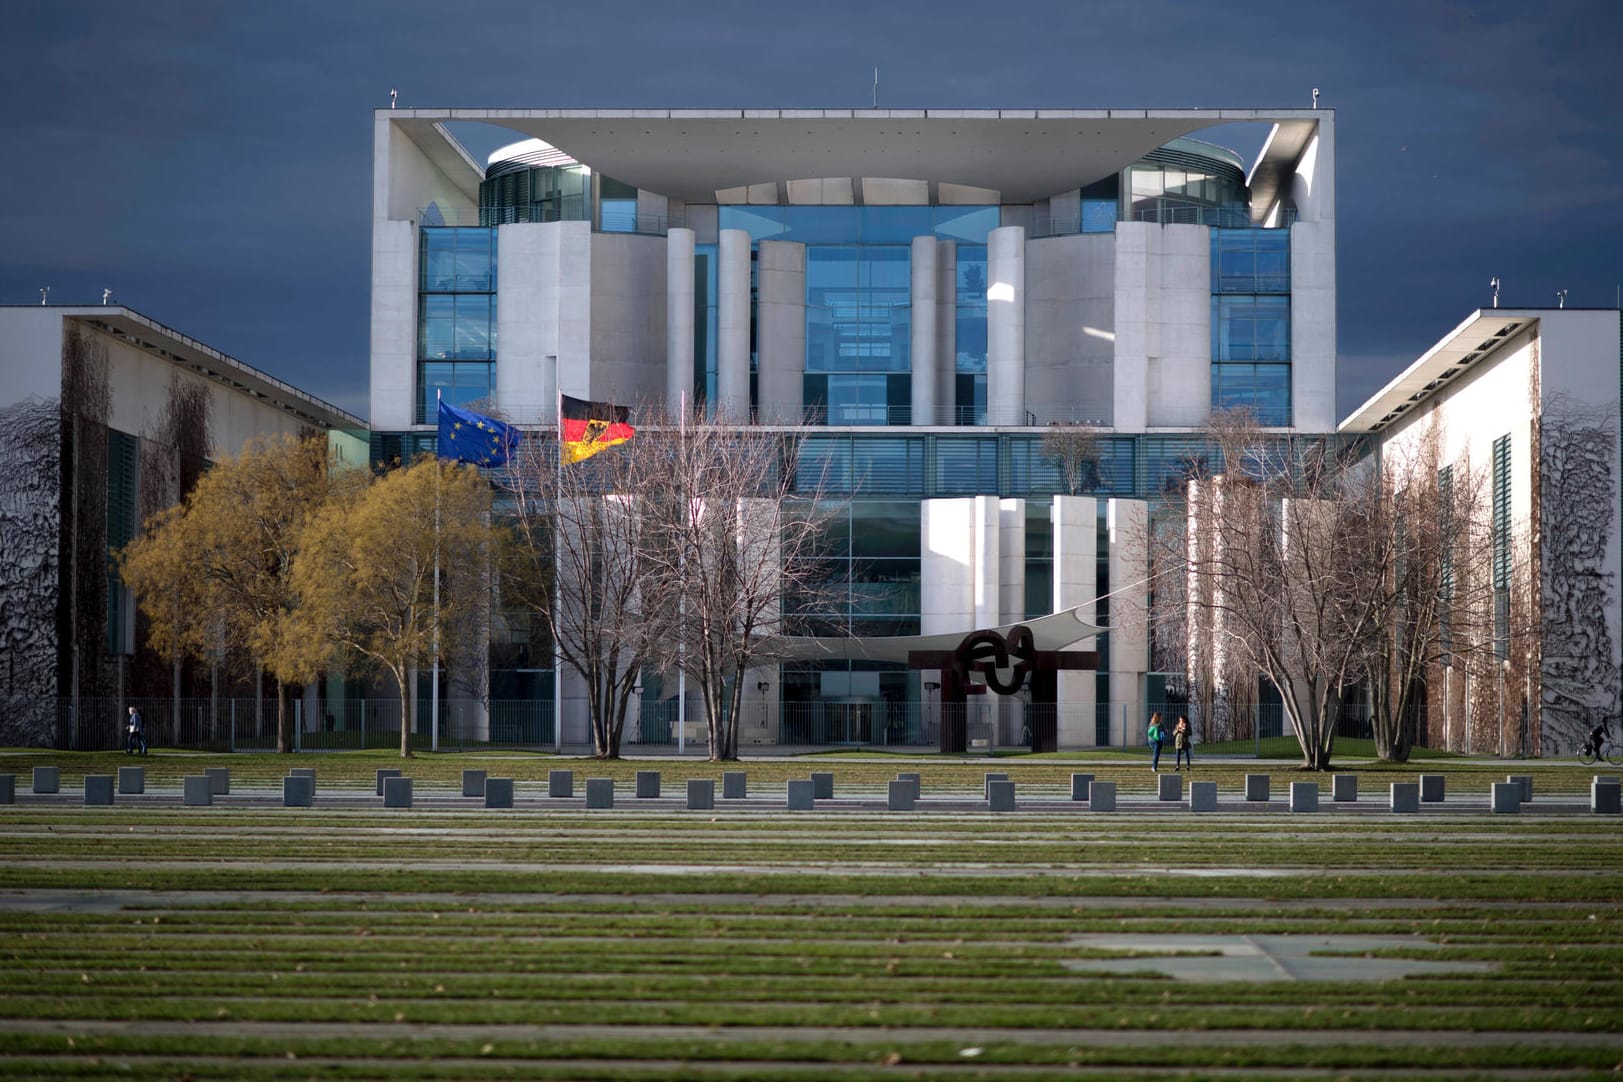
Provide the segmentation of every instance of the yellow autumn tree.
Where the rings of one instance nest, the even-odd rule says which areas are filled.
[[[293,749],[291,722],[284,704],[287,684],[312,680],[325,661],[300,635],[289,633],[297,601],[290,575],[304,525],[355,476],[333,468],[323,437],[296,438],[283,435],[250,441],[238,456],[217,461],[182,501],[153,517],[120,556],[120,572],[150,623],[150,642],[163,653],[208,660],[226,653],[271,673],[277,684],[278,748],[285,753]]]
[[[453,651],[459,638],[479,623],[468,618],[488,600],[488,567],[492,537],[490,487],[472,467],[425,458],[408,467],[389,472],[346,498],[332,501],[307,525],[293,570],[301,633],[307,642],[343,649],[394,681],[402,702],[401,755],[410,758],[416,697],[411,678],[414,668]],[[436,597],[436,568],[441,582]]]

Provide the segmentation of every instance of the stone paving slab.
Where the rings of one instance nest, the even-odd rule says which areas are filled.
[[[1091,934],[1067,938],[1066,946],[1141,952],[1139,957],[1116,959],[1065,959],[1061,964],[1069,970],[1121,974],[1153,970],[1175,979],[1206,982],[1233,981],[1263,982],[1286,981],[1385,981],[1409,976],[1454,973],[1489,973],[1498,968],[1494,963],[1324,955],[1318,952],[1369,952],[1394,949],[1438,949],[1438,943],[1416,937],[1363,935]]]

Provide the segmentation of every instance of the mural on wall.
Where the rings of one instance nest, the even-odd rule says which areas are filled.
[[[60,415],[61,490],[57,533],[60,557],[57,608],[57,695],[66,709],[58,712],[57,747],[85,747],[84,735],[94,730],[117,731],[112,719],[116,683],[106,666],[107,588],[107,424],[111,406],[107,347],[101,339],[73,326],[63,337]]]
[[[1542,417],[1539,471],[1543,577],[1542,754],[1569,755],[1585,738],[1590,727],[1603,720],[1617,726],[1622,677],[1616,657],[1614,635],[1607,615],[1618,607],[1618,575],[1607,559],[1617,524],[1618,418],[1615,410],[1597,410],[1569,400],[1552,400]]]
[[[6,555],[0,562],[0,744],[15,746],[50,745],[55,737],[58,571],[56,540],[60,493],[57,463],[59,436],[59,402],[33,398],[0,407],[0,551]]]

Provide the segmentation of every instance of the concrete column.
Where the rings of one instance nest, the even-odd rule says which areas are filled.
[[[1097,500],[1092,497],[1056,495],[1052,510],[1053,564],[1053,611],[1057,612],[1076,607],[1082,619],[1091,622],[1096,619],[1097,571]],[[1058,674],[1058,742],[1061,749],[1096,745],[1097,678],[1095,673],[1065,671]]]
[[[1026,500],[1018,498],[1007,498],[999,500],[999,557],[995,580],[999,596],[997,624],[1016,623],[1025,620],[1025,606]]]
[[[1114,701],[1112,744],[1132,744],[1143,725],[1145,676],[1148,665],[1148,561],[1147,556],[1148,506],[1144,501],[1112,499],[1107,506],[1109,580],[1113,595],[1110,601],[1111,649],[1111,696]],[[1121,704],[1126,706],[1125,724],[1120,714]]]
[[[987,423],[991,425],[1020,425],[1025,423],[1024,379],[1025,373],[1024,333],[1025,275],[1025,231],[1023,227],[1011,226],[991,230],[988,235],[988,326]]]
[[[407,428],[415,421],[417,336],[418,234],[411,221],[377,220],[373,222],[372,299],[370,339],[370,416],[393,429]]]
[[[937,242],[936,363],[937,415],[930,423],[948,425],[953,424],[956,398],[956,306],[957,282],[956,240],[942,240]]]
[[[520,424],[548,424],[556,421],[556,396],[559,390],[581,398],[590,398],[591,229],[588,222],[506,224],[498,229],[497,275],[500,286],[496,302],[497,350],[495,399],[510,421]]]
[[[911,245],[910,330],[911,374],[911,424],[924,425],[937,423],[940,367],[937,355],[938,303],[939,289],[938,243],[933,236],[914,237]]]
[[[1000,556],[1000,499],[994,496],[977,496],[973,499],[973,516],[971,526],[971,538],[973,543],[971,572],[974,621],[970,628],[995,627],[1001,622],[1001,592],[999,588]]]
[[[691,405],[694,374],[695,236],[690,228],[672,228],[667,235],[666,374],[665,392],[668,418],[676,422],[684,399]]]
[[[976,627],[976,497],[925,500],[921,510],[921,634],[964,632]]]
[[[758,420],[771,424],[799,424],[802,418],[805,358],[806,253],[804,244],[787,241],[761,241],[758,254],[757,380]]]
[[[718,420],[743,425],[749,421],[749,349],[751,316],[750,263],[750,236],[744,230],[720,230],[718,249],[718,301],[717,324],[718,400],[715,404],[715,415]]]

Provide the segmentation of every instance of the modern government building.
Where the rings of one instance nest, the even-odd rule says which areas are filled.
[[[853,637],[968,632],[1080,605],[1080,618],[1117,628],[1100,639],[1100,671],[1060,675],[1059,746],[1136,742],[1146,707],[1169,694],[1150,657],[1142,612],[1149,593],[1140,545],[1149,502],[1184,476],[1212,410],[1242,406],[1281,431],[1332,432],[1336,424],[1334,115],[1328,110],[415,110],[380,110],[374,120],[371,412],[375,458],[408,455],[433,438],[434,400],[487,403],[518,425],[553,425],[557,394],[638,405],[696,403],[726,422],[817,426],[806,447],[848,502],[835,523],[846,610],[835,615]],[[869,662],[787,664],[749,682],[740,744],[930,742],[932,674]],[[550,700],[550,658],[536,654],[523,626],[508,625],[485,673],[448,673],[450,687],[496,701]],[[1084,485],[1067,484],[1041,442],[1059,423],[1096,428],[1098,463]],[[664,739],[672,717],[700,715],[673,705],[674,683],[651,677],[644,685],[640,738]],[[446,127],[471,120],[512,129],[516,141],[479,164]],[[989,744],[1023,742],[1018,713],[985,700],[970,729]],[[1268,133],[1254,163],[1199,135],[1223,124],[1251,124]],[[561,740],[585,739],[585,709],[564,680]]]
[[[1618,310],[1479,310],[1346,420],[1336,415],[1336,118],[1331,110],[639,110],[389,109],[374,114],[369,426],[124,309],[0,309],[0,360],[28,346],[31,381],[6,415],[61,443],[71,410],[53,411],[51,363],[69,331],[106,341],[114,380],[138,356],[163,359],[152,380],[209,380],[217,401],[209,453],[232,454],[250,431],[325,427],[345,449],[366,438],[373,464],[434,450],[436,398],[548,431],[560,394],[632,405],[641,424],[667,423],[685,405],[732,424],[812,427],[803,447],[830,496],[837,607],[827,618],[854,638],[961,634],[1068,610],[1099,626],[1097,670],[1058,673],[1058,747],[1137,744],[1150,710],[1185,708],[1186,666],[1147,634],[1153,587],[1141,542],[1149,521],[1205,462],[1204,427],[1214,412],[1243,406],[1272,431],[1360,442],[1370,453],[1414,437],[1422,417],[1442,420],[1453,452],[1492,466],[1496,538],[1531,554],[1520,604],[1547,614],[1493,674],[1444,674],[1421,741],[1461,749],[1564,753],[1591,718],[1619,710],[1622,332]],[[937,674],[879,661],[823,660],[773,664],[746,680],[740,748],[938,743],[942,687]],[[495,613],[489,651],[450,660],[441,682],[441,720],[460,738],[579,749],[589,742],[585,704],[568,676],[556,687],[551,647],[520,613]],[[62,697],[68,640],[92,654],[94,634],[65,632],[71,544],[41,550],[33,582],[0,582],[0,623],[16,624],[31,589],[46,582],[57,621],[29,629],[31,649],[55,652]],[[644,676],[627,744],[688,744],[705,732],[697,696],[682,704],[676,679]],[[359,686],[336,677],[304,694],[304,726],[349,732],[383,717]],[[1029,743],[1020,702],[986,694],[970,704],[971,747]],[[150,468],[113,433],[155,440],[165,404],[155,389],[138,418],[121,402],[103,420],[107,459]],[[1583,445],[1582,529],[1557,516],[1554,487]],[[207,695],[211,684],[149,666],[145,683],[117,695]],[[53,530],[99,497],[73,498],[64,466],[41,512]],[[454,134],[475,123],[509,129],[512,142],[478,162]],[[0,477],[0,532],[30,529],[33,503]],[[124,650],[119,591],[102,568],[105,641]],[[1088,468],[1067,471],[1044,440],[1085,432]],[[138,479],[98,466],[101,507]],[[1254,729],[1277,732],[1279,714],[1260,703]],[[60,401],[78,393],[63,352]],[[108,511],[103,551],[127,524]],[[1261,146],[1248,161],[1223,142]]]

